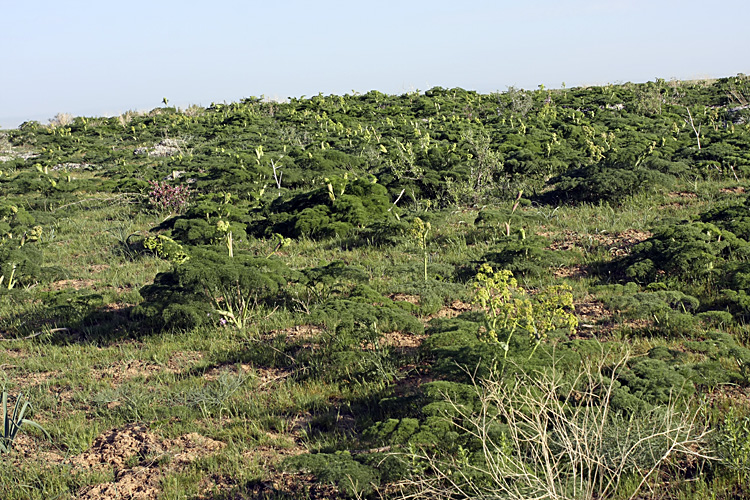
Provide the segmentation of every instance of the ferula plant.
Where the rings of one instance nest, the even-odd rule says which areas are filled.
[[[233,246],[233,234],[231,224],[227,221],[223,220],[219,220],[216,225],[217,232],[224,235],[224,240],[226,244],[228,251],[229,257],[234,257]]]
[[[534,345],[531,356],[552,331],[559,329],[574,333],[579,321],[572,312],[573,299],[570,287],[564,284],[547,287],[532,296],[519,286],[511,271],[505,270],[494,271],[489,264],[482,264],[473,282],[473,303],[481,308],[485,314],[485,324],[481,334],[484,341],[500,343],[506,357],[514,334],[519,330],[526,333]]]
[[[417,217],[413,220],[409,231],[410,235],[416,238],[419,248],[423,251],[424,274],[424,280],[427,281],[428,277],[428,272],[427,268],[429,255],[427,249],[428,248],[427,239],[429,233],[431,229],[431,224],[428,222],[424,222],[421,218]]]
[[[144,248],[151,251],[159,257],[175,264],[181,264],[188,260],[189,256],[182,246],[171,238],[164,235],[158,235],[145,238],[143,242]]]

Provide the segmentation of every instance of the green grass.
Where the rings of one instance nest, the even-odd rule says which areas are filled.
[[[703,156],[692,150],[693,139],[679,136],[681,150],[672,152],[696,160],[668,191],[641,192],[616,203],[546,203],[542,197],[554,165],[518,162],[515,168],[529,169],[528,178],[497,170],[493,195],[470,206],[453,206],[442,168],[444,162],[456,162],[456,175],[470,167],[463,133],[478,121],[464,118],[464,108],[485,106],[486,127],[498,133],[492,144],[510,160],[517,151],[544,150],[551,124],[528,116],[529,133],[488,118],[498,116],[498,98],[443,97],[446,119],[410,117],[413,96],[381,107],[383,96],[348,103],[360,113],[344,114],[334,99],[305,100],[293,113],[283,105],[272,113],[263,102],[231,105],[191,115],[168,109],[125,117],[127,124],[95,118],[63,138],[48,127],[0,134],[0,149],[37,152],[42,156],[7,169],[0,164],[1,203],[25,208],[43,229],[40,240],[25,244],[41,251],[45,276],[0,294],[0,381],[7,392],[28,394],[33,406],[32,419],[45,427],[51,438],[25,428],[23,446],[0,461],[0,487],[4,498],[73,499],[96,484],[107,484],[136,466],[154,474],[159,499],[307,498],[333,496],[331,487],[303,474],[282,475],[286,457],[318,452],[362,465],[370,457],[386,470],[386,458],[369,452],[384,447],[404,455],[417,449],[395,443],[366,441],[366,429],[388,419],[418,419],[423,426],[439,403],[420,384],[437,381],[459,385],[468,372],[503,369],[496,346],[470,341],[479,329],[477,308],[471,313],[471,281],[484,256],[511,241],[543,235],[550,249],[567,251],[565,261],[517,280],[531,295],[560,282],[570,286],[576,303],[608,299],[595,287],[627,281],[608,266],[662,224],[675,224],[738,199],[750,182],[727,175],[699,176]],[[151,330],[130,312],[144,300],[139,291],[173,266],[136,244],[172,214],[155,212],[145,201],[148,195],[105,190],[104,182],[160,180],[175,170],[185,170],[184,183],[197,193],[219,167],[239,178],[215,191],[232,191],[226,212],[241,213],[252,235],[235,241],[234,252],[282,262],[295,272],[339,263],[363,277],[283,284],[273,303],[255,306],[253,320],[242,329],[212,321],[191,330]],[[746,360],[738,349],[750,346],[746,318],[716,326],[697,322],[689,327],[662,328],[653,317],[629,317],[624,311],[602,310],[604,324],[594,326],[598,341],[583,327],[570,338],[555,335],[528,362],[541,366],[558,351],[572,374],[582,361],[629,354],[635,363],[664,348],[680,353],[679,369],[703,366],[732,375],[734,382],[705,389],[706,397],[693,400],[717,434],[732,408],[747,406]],[[348,236],[319,240],[302,235],[274,253],[276,239],[252,232],[265,215],[246,209],[262,185],[267,187],[258,202],[268,209],[278,193],[265,160],[285,162],[284,196],[320,187],[329,176],[379,176],[394,201],[401,189],[409,188],[395,209],[404,223],[418,216],[432,225],[424,251],[410,234],[381,245],[364,226]],[[93,469],[70,464],[91,451],[103,433],[124,431],[134,424],[143,425],[156,444],[197,435],[222,442],[224,446],[182,464],[173,452],[152,451]],[[649,479],[653,498],[747,498],[742,481],[721,461],[699,460],[700,464],[670,464]],[[98,159],[94,171],[71,170],[72,179],[88,183],[79,192],[45,191],[46,185],[21,194],[9,191],[15,179],[67,161],[81,162],[84,154]],[[558,140],[569,141],[570,165],[593,161],[575,138],[583,133],[576,120],[589,124],[595,141],[607,126],[567,105],[559,109]],[[396,141],[418,145],[418,127],[429,129],[435,149],[422,151],[426,179],[394,178],[391,152],[399,150]],[[315,314],[318,306],[349,298],[356,284],[367,298],[348,306],[349,315],[376,306],[375,316],[348,326]],[[437,348],[420,347],[423,337],[409,331],[380,331],[386,315],[407,312],[442,342]],[[151,147],[166,136],[188,138],[184,157],[157,158],[132,155],[136,146]],[[688,347],[718,329],[737,340],[737,352],[717,356]],[[366,159],[366,167],[337,164],[299,168],[327,148],[328,143],[352,159]],[[458,458],[477,442],[443,437],[427,444]],[[701,283],[689,288],[707,304],[722,293]],[[638,115],[654,122],[650,135],[672,129],[667,117]],[[613,498],[628,498],[641,478],[627,478]],[[746,131],[739,128],[714,144],[738,143]],[[306,149],[279,142],[279,138],[305,138]],[[627,125],[613,128],[627,150]],[[427,251],[428,280],[424,280],[423,253]],[[521,185],[527,195],[513,208]],[[294,175],[300,187],[286,191]],[[265,161],[254,153],[264,143]],[[532,179],[536,167],[551,169]],[[741,399],[720,400],[722,391]],[[215,249],[226,256],[226,246],[216,242]],[[638,293],[646,291],[649,283],[638,283]],[[490,222],[477,221],[483,211]]]

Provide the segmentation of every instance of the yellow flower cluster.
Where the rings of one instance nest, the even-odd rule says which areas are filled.
[[[545,340],[550,332],[559,329],[564,329],[574,333],[578,324],[577,318],[571,311],[573,304],[573,299],[570,287],[564,284],[548,287],[533,295],[519,286],[511,271],[505,270],[494,271],[490,265],[485,263],[480,268],[473,282],[474,293],[473,302],[485,312],[485,324],[481,334],[483,340],[500,343],[507,356],[513,334],[519,330],[528,334],[534,346],[531,356],[541,342]]]

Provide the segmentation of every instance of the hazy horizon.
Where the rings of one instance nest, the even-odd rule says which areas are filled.
[[[6,26],[0,33],[0,41],[5,47],[5,70],[0,78],[0,128],[14,128],[28,119],[45,123],[59,112],[79,116],[114,116],[129,110],[148,110],[161,106],[162,97],[175,107],[235,101],[252,95],[279,98],[377,91],[393,94],[436,87],[459,87],[484,93],[506,90],[510,86],[535,90],[540,84],[550,88],[652,81],[658,78],[683,80],[726,77],[750,72],[750,62],[742,58],[741,48],[750,46],[750,33],[732,26],[731,19],[744,19],[750,11],[750,3],[731,0],[715,7],[699,1],[589,0],[519,2],[476,0],[458,4],[444,0],[403,2],[385,0],[376,5],[356,5],[337,0],[310,2],[241,2],[218,0],[214,3],[134,0],[126,5],[77,0],[64,3],[34,0],[5,5]]]

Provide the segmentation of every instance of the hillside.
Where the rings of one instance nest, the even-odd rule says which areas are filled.
[[[185,109],[165,107],[108,118],[59,115],[48,124],[30,122],[0,133],[0,359],[9,405],[30,400],[29,422],[3,439],[0,484],[6,498],[217,498],[597,498],[746,498],[750,476],[750,200],[750,78],[742,75],[709,81],[669,81],[489,94],[435,87],[423,93],[335,95],[272,102],[259,98]]]

